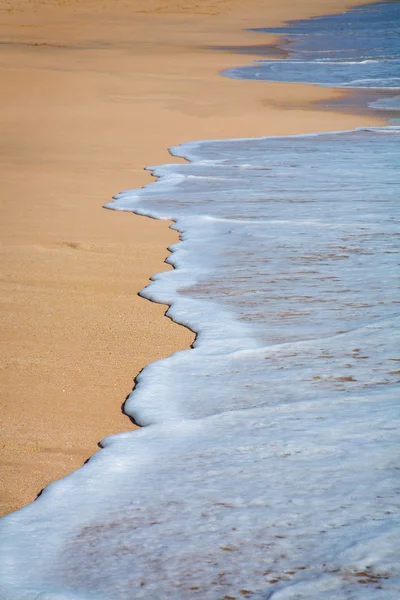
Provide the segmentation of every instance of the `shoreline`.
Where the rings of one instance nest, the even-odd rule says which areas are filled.
[[[136,2],[134,12],[128,4],[105,2],[100,10],[92,0],[62,5],[54,1],[36,8],[23,2],[0,2],[4,42],[0,59],[5,92],[1,100],[3,140],[1,178],[3,192],[2,255],[5,276],[2,285],[2,309],[6,326],[2,338],[3,408],[5,426],[1,467],[6,495],[2,498],[1,515],[31,502],[45,485],[79,467],[96,449],[101,437],[131,428],[129,421],[119,410],[136,374],[148,363],[191,345],[193,333],[162,317],[166,307],[143,300],[137,295],[153,274],[161,270],[167,247],[177,241],[177,234],[168,229],[168,223],[101,209],[119,189],[139,187],[153,180],[144,166],[179,160],[168,155],[167,148],[194,139],[214,139],[317,132],[324,128],[348,129],[362,125],[383,124],[383,119],[309,108],[313,103],[342,95],[340,91],[308,85],[246,82],[220,77],[220,71],[244,62],[242,55],[207,49],[214,42],[227,45],[243,37],[243,46],[260,40],[260,34],[242,30],[260,20],[272,25],[283,20],[341,11],[347,7],[368,2],[307,1],[300,7],[292,7],[289,2],[250,2],[244,18],[239,1],[230,7],[216,1],[202,4],[202,14],[194,14],[191,2]]]

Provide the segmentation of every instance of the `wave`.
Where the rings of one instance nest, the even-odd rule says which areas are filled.
[[[103,450],[78,471],[47,488],[35,503],[0,521],[0,595],[3,600],[122,600],[160,598],[183,600],[237,597],[292,599],[302,596],[312,599],[356,597],[367,589],[369,599],[397,599],[400,577],[395,513],[397,474],[395,461],[399,423],[398,192],[400,185],[398,144],[400,127],[284,137],[194,142],[171,150],[192,162],[154,168],[157,183],[119,194],[109,208],[173,219],[182,237],[168,260],[176,269],[155,276],[143,296],[170,305],[168,315],[198,332],[194,347],[145,367],[125,409],[145,429],[111,436],[102,441]]]

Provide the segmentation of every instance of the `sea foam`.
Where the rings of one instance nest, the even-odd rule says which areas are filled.
[[[174,220],[182,238],[168,260],[176,269],[155,276],[142,295],[170,305],[169,316],[197,332],[194,348],[149,365],[139,376],[137,388],[126,403],[126,410],[144,429],[106,438],[100,451],[82,469],[48,487],[35,503],[3,519],[0,525],[0,597],[4,600],[93,600],[254,598],[258,599],[397,599],[400,590],[399,547],[395,516],[398,494],[399,348],[398,196],[400,178],[398,143],[399,127],[299,136],[189,143],[171,151],[192,162],[153,168],[158,181],[142,189],[120,193],[109,208]]]

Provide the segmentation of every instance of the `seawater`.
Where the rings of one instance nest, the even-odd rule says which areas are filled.
[[[170,150],[190,162],[151,168],[157,183],[119,194],[109,208],[173,220],[182,237],[168,260],[176,269],[157,275],[141,295],[169,305],[168,315],[198,333],[193,348],[147,366],[126,404],[126,412],[145,428],[104,439],[102,449],[82,469],[47,487],[36,502],[0,522],[0,600],[254,599],[358,599],[397,600],[400,591],[399,548],[396,514],[399,503],[398,439],[400,382],[399,323],[399,127],[391,127],[287,137],[193,142]]]
[[[284,34],[279,46],[288,53],[288,58],[281,60],[258,60],[249,65],[226,70],[224,74],[233,78],[269,81],[309,83],[332,87],[357,88],[382,91],[382,98],[370,104],[375,110],[400,111],[400,95],[393,95],[396,90],[400,91],[400,2],[385,2],[354,8],[343,14],[321,17],[288,23],[286,27],[254,29],[262,33]]]
[[[2,600],[28,599],[239,598],[397,598],[400,589],[396,513],[399,498],[397,453],[399,416],[399,258],[398,197],[400,177],[398,145],[400,129],[395,127],[318,135],[189,143],[172,151],[192,162],[153,169],[159,180],[143,189],[121,193],[110,207],[174,221],[182,235],[169,260],[177,269],[158,275],[142,295],[170,305],[169,316],[199,332],[193,349],[146,366],[125,408],[145,429],[105,439],[104,448],[83,469],[48,487],[36,503],[3,520],[0,553]]]

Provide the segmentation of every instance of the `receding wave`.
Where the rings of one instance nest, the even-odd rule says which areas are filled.
[[[119,194],[109,208],[174,220],[183,240],[174,246],[169,261],[176,269],[154,276],[143,296],[170,305],[168,315],[197,332],[195,347],[145,367],[125,408],[145,428],[104,439],[104,449],[74,474],[48,487],[35,503],[2,520],[0,527],[0,597],[5,600],[92,600],[253,598],[257,600],[343,598],[397,599],[400,579],[399,542],[396,522],[400,375],[399,335],[399,256],[398,195],[400,184],[398,127],[299,136],[186,143],[172,152],[192,162],[155,167],[158,183]]]

